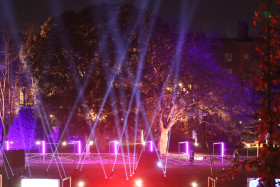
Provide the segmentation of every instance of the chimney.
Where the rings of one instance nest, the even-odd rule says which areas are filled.
[[[248,33],[248,22],[245,20],[239,20],[238,27],[238,38],[242,40],[245,40],[249,38]]]

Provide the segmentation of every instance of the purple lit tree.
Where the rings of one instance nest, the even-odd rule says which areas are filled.
[[[13,142],[11,149],[23,149],[27,151],[31,149],[35,146],[36,130],[38,129],[36,124],[37,120],[35,115],[30,107],[25,107],[27,108],[21,108],[18,112],[18,114],[14,119],[13,125],[11,125],[7,140],[11,142]]]
[[[151,43],[149,54],[150,56],[147,61],[143,83],[143,92],[145,96],[146,106],[151,114],[155,110],[155,106],[159,106],[157,112],[160,134],[158,145],[159,153],[166,153],[169,137],[170,129],[180,121],[187,120],[191,118],[198,118],[202,123],[215,126],[229,136],[240,137],[243,125],[250,121],[245,114],[253,111],[248,102],[250,96],[246,89],[242,87],[240,82],[232,76],[227,74],[218,64],[215,59],[215,50],[217,42],[203,34],[188,35],[181,41],[177,41],[177,36],[166,29],[166,33],[154,33],[158,34]],[[176,53],[176,44],[183,43],[181,52],[175,60]],[[204,116],[216,116],[215,124],[205,120]]]

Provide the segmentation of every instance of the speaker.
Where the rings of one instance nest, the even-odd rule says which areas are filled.
[[[7,150],[9,151],[4,151],[5,157],[3,154],[4,165],[5,163],[7,167],[8,165],[8,164],[12,167],[24,167],[25,165],[25,151],[23,150]]]

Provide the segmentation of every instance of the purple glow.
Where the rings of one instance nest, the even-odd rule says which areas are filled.
[[[46,152],[46,148],[45,141],[41,141],[42,145],[42,154],[45,154]]]
[[[37,123],[37,119],[35,115],[34,114],[33,109],[27,107],[25,108],[21,108],[18,112],[17,116],[13,119],[13,123],[11,124],[9,132],[6,140],[9,141],[9,148],[10,150],[15,149],[13,150],[22,149],[28,151],[33,149],[34,150],[39,148],[35,146],[34,142],[36,141],[35,139],[38,128]],[[13,145],[11,147],[11,145],[13,141]]]
[[[78,145],[78,154],[81,154],[81,141],[77,141]]]
[[[10,145],[9,141],[6,141],[6,150],[10,150]]]
[[[183,142],[179,142],[179,144],[185,144],[185,152],[188,156],[190,151],[189,142],[187,141]],[[180,146],[179,149],[180,151]]]
[[[214,154],[214,145],[221,144],[221,156],[224,157],[224,150],[225,150],[224,146],[224,142],[220,142],[216,143],[213,143],[213,156]]]

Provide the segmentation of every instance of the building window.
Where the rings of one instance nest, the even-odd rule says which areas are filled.
[[[244,61],[249,61],[251,58],[250,54],[246,53],[244,55]]]
[[[20,88],[20,91],[19,104],[21,104],[22,106],[24,98],[23,96],[23,92]]]
[[[225,61],[230,62],[232,61],[232,53],[225,53]]]

